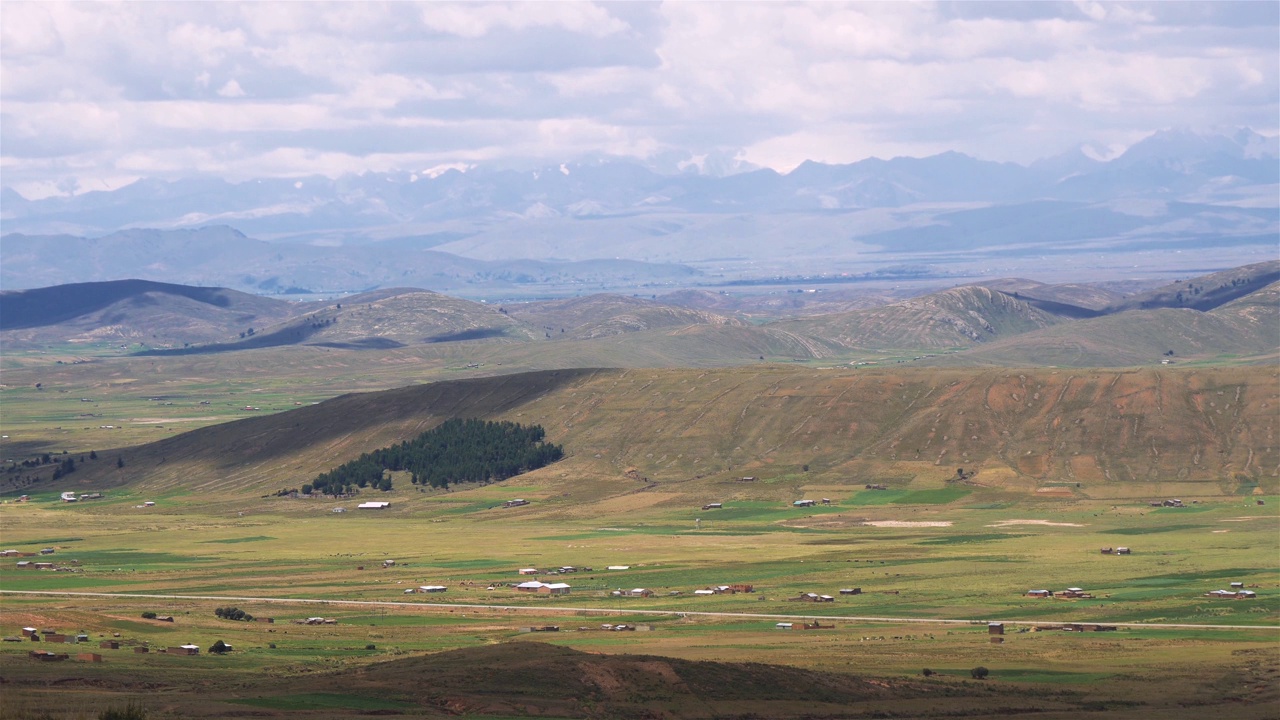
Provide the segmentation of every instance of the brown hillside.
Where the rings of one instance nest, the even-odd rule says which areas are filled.
[[[672,306],[650,300],[607,294],[598,294],[577,298],[512,305],[504,308],[511,316],[541,329],[553,339],[591,339],[647,330],[687,326],[699,324],[739,326],[745,324],[740,320],[709,312]]]
[[[1272,283],[1280,281],[1280,259],[1267,262],[1252,264],[1180,281],[1128,297],[1108,307],[1106,312],[1117,312],[1136,309],[1171,308],[1190,308],[1203,311],[1208,311],[1259,290]]]
[[[65,343],[142,343],[152,347],[180,347],[186,344],[221,342],[235,338],[239,332],[280,322],[294,314],[295,306],[291,303],[221,288],[202,288],[132,280],[101,283],[72,284],[34,290],[0,293],[0,311],[5,329],[0,333],[0,343],[11,350]]]
[[[647,655],[589,653],[548,643],[528,641],[469,648],[379,663],[353,673],[303,679],[298,687],[329,688],[336,677],[348,690],[364,694],[376,691],[398,694],[413,693],[420,704],[459,713],[510,716],[680,718],[739,717],[750,708],[750,717],[843,717],[851,707],[897,703],[919,703],[936,697],[1012,695],[1013,691],[981,687],[970,688],[908,680],[864,679],[856,676],[756,663],[723,663]]]
[[[449,417],[499,418],[544,425],[550,441],[564,444],[568,459],[528,476],[528,482],[572,483],[589,478],[599,494],[629,492],[638,488],[626,471],[690,491],[742,475],[792,479],[767,491],[783,495],[797,482],[858,485],[875,476],[942,482],[960,467],[978,471],[980,483],[1027,489],[1048,482],[1079,482],[1120,495],[1126,483],[1192,482],[1206,494],[1232,493],[1241,479],[1275,486],[1280,470],[1280,369],[1269,367],[1202,370],[1001,370],[825,371],[765,366],[716,370],[588,370],[554,371],[435,383],[375,393],[348,395],[298,410],[209,427],[121,452],[127,463],[124,471],[89,464],[74,476],[77,486],[135,483],[145,486],[256,493],[303,485],[319,473],[372,449],[407,439]]]
[[[968,346],[1050,326],[1059,319],[1005,293],[978,286],[966,286],[931,294],[882,307],[777,323],[776,327],[838,343],[853,348],[938,348]]]
[[[989,364],[1009,366],[1108,367],[1154,365],[1164,362],[1175,363],[1228,359],[1235,361],[1273,362],[1280,353],[1280,283],[1274,283],[1206,312],[1188,308],[1135,310],[1062,324],[996,341],[947,358],[945,362],[960,364]]]
[[[424,290],[400,289],[365,294],[326,305],[312,303],[302,307],[307,313],[259,330],[253,335],[234,342],[182,350],[183,354],[217,353],[301,344],[344,349],[389,349],[413,345],[478,340],[526,341],[535,337],[532,329],[487,305]]]

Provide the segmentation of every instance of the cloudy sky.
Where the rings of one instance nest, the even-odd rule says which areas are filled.
[[[663,171],[695,165],[710,173],[760,165],[786,171],[806,159],[834,162],[958,150],[985,159],[1025,162],[1080,147],[1106,158],[1161,127],[1206,129],[1248,126],[1269,136],[1280,132],[1280,4],[1274,2],[1032,3],[572,3],[568,2],[470,3],[25,3],[6,0],[0,18],[0,181],[30,198],[115,188],[138,178],[216,175],[235,181],[258,177],[397,170],[421,171],[452,164],[558,162],[600,155],[634,156]]]

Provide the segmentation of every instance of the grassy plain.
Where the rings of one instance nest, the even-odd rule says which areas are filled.
[[[72,366],[18,358],[3,390],[5,450],[101,451],[67,480],[24,487],[33,501],[0,505],[0,545],[72,566],[65,572],[18,569],[10,557],[0,563],[0,635],[29,626],[87,633],[104,663],[37,663],[25,654],[48,644],[0,643],[0,674],[6,681],[0,717],[94,717],[101,708],[139,699],[158,717],[409,715],[636,717],[637,697],[658,693],[623,669],[593,686],[624,688],[586,705],[502,693],[493,657],[457,656],[461,668],[477,662],[465,693],[412,663],[448,651],[561,646],[620,660],[633,656],[776,665],[871,679],[898,694],[896,701],[869,696],[845,709],[803,697],[765,712],[749,698],[647,708],[673,717],[762,716],[1074,717],[1085,710],[1111,717],[1267,717],[1274,712],[1280,668],[1280,521],[1275,470],[1275,371],[942,371],[914,374],[769,366],[723,370],[568,371],[519,381],[503,378],[310,404],[343,392],[485,373],[444,350],[359,354],[293,349],[265,356],[107,360]],[[561,463],[501,484],[429,493],[399,482],[386,511],[356,511],[357,499],[263,497],[277,488],[301,486],[318,467],[402,436],[451,412],[542,423],[571,456]],[[538,577],[571,583],[572,595],[548,598],[516,592],[517,568],[593,567],[592,571]],[[129,643],[210,645],[220,638],[236,649],[225,657],[134,654]],[[1255,600],[1214,600],[1203,594],[1236,581],[1254,587]],[[1092,599],[1032,599],[1027,589],[1085,587]],[[107,489],[103,500],[62,505],[56,495],[64,489]],[[1118,624],[1113,632],[1032,631],[1065,622]],[[232,604],[273,624],[221,621],[212,610]],[[694,589],[750,582],[754,594],[694,596]],[[782,615],[836,626],[814,631],[777,630]],[[652,632],[609,632],[600,625],[650,623]],[[957,464],[979,472],[970,484],[948,481]],[[806,591],[836,596],[830,604],[789,601]],[[990,644],[986,622],[1005,621],[1004,643]],[[1178,495],[1189,508],[1152,508],[1149,500]],[[583,660],[571,671],[542,685],[582,682]],[[444,594],[404,594],[425,583],[448,585]],[[290,622],[314,615],[338,622],[311,627]],[[654,590],[647,599],[612,595],[634,587]],[[1103,555],[1099,547],[1131,546],[1132,556]],[[559,625],[560,633],[521,633],[530,625]],[[175,617],[173,624],[142,619],[144,610]],[[979,664],[992,672],[982,684],[967,677]],[[95,404],[102,417],[67,423]],[[528,507],[501,508],[513,496],[533,500]],[[802,496],[834,504],[794,508]],[[96,648],[119,633],[122,650]],[[129,461],[116,478],[116,452]]]
[[[4,546],[28,552],[54,546],[53,561],[79,560],[78,572],[34,571],[0,564],[0,587],[7,591],[206,596],[202,599],[0,595],[0,623],[8,635],[27,625],[88,633],[102,665],[33,663],[24,656],[35,643],[0,644],[0,670],[9,681],[6,705],[83,717],[92,708],[141,696],[160,717],[233,715],[233,705],[320,717],[365,709],[429,715],[437,711],[417,690],[396,696],[336,692],[325,678],[405,657],[510,642],[548,642],[590,652],[776,664],[899,681],[931,669],[957,684],[978,664],[992,670],[986,686],[1070,693],[1070,702],[1137,718],[1157,710],[1177,718],[1177,703],[1209,703],[1220,716],[1264,717],[1280,670],[1276,497],[1222,498],[1179,510],[1054,498],[991,508],[980,490],[957,497],[902,494],[888,502],[867,503],[864,489],[817,511],[758,501],[727,502],[723,511],[645,505],[599,518],[550,519],[529,508],[501,509],[500,500],[533,488],[495,486],[444,493],[392,492],[395,513],[331,512],[338,501],[278,498],[256,501],[254,511],[229,499],[176,494],[143,511],[128,496],[68,506],[49,501],[0,506]],[[504,586],[522,580],[517,567],[591,566],[593,570],[558,577],[574,586],[569,597],[532,596]],[[95,648],[118,632],[123,640],[162,647],[191,642],[206,648],[219,638],[236,649],[226,657],[176,657]],[[1122,627],[1110,633],[1031,630],[1061,622],[1232,625],[1235,629]],[[771,615],[830,618],[831,630],[781,631]],[[1095,600],[1031,599],[1026,589],[1084,586]],[[1202,594],[1235,581],[1257,588],[1257,600],[1211,600]],[[694,589],[742,581],[757,586],[751,594],[692,596]],[[212,610],[230,604],[275,623],[220,621]],[[601,623],[652,623],[653,632],[607,632]],[[804,591],[837,596],[832,603],[812,604],[786,600]],[[1006,621],[1005,643],[989,644],[985,622]],[[403,594],[422,583],[450,586],[444,595]],[[337,625],[301,626],[290,621],[318,615],[336,619]],[[558,634],[521,634],[522,625],[560,625]],[[612,590],[653,588],[651,598],[614,597]],[[211,686],[220,702],[196,704],[195,693]],[[1131,545],[1132,556],[1102,555],[1098,548]],[[140,693],[139,682],[165,687],[163,698]],[[143,619],[146,610],[174,616],[173,624]],[[838,595],[846,587],[861,587],[861,595]],[[59,677],[57,700],[46,684]],[[946,624],[907,619],[973,621]]]

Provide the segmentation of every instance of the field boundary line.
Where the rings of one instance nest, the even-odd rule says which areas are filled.
[[[855,616],[842,616],[669,610],[636,608],[625,609],[605,608],[577,608],[558,606],[522,606],[487,604],[415,603],[399,601],[345,600],[310,598],[278,598],[235,596],[88,592],[66,591],[29,591],[0,589],[0,594],[36,596],[79,597],[130,599],[197,600],[252,602],[274,604],[317,605],[410,608],[496,610],[553,613],[589,613],[607,615],[657,615],[687,617],[708,617],[771,620],[824,620],[849,622],[972,625],[999,622],[1008,625],[1025,625],[1029,626],[1082,624],[1087,625],[1104,625],[1129,628],[1240,630],[1264,630],[1280,632],[1280,625],[1237,625],[1174,623],[1145,623],[1041,619],[1033,620],[922,618]]]

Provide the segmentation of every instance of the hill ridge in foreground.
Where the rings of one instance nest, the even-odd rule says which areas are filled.
[[[439,382],[380,392],[344,395],[314,406],[202,428],[153,443],[103,454],[124,457],[125,469],[87,462],[64,485],[107,487],[129,484],[150,489],[181,488],[191,492],[256,494],[300,485],[358,455],[408,439],[453,416],[542,424],[549,441],[564,446],[567,459],[525,476],[522,481],[574,492],[573,499],[548,503],[563,507],[637,489],[632,472],[684,494],[707,493],[741,475],[767,475],[759,491],[777,499],[813,483],[853,487],[877,478],[944,480],[963,466],[989,487],[1029,492],[1045,483],[1070,482],[1112,498],[1168,482],[1185,486],[1184,494],[1222,495],[1263,484],[1274,488],[1280,463],[1280,448],[1272,440],[1280,428],[1280,369],[1274,367],[1079,371],[986,369],[822,370],[761,366],[718,370],[559,370]]]
[[[858,676],[758,663],[732,663],[648,655],[591,653],[543,642],[519,641],[450,651],[374,664],[352,674],[339,675],[349,689],[401,689],[414,686],[415,701],[457,713],[510,714],[562,717],[837,717],[856,707],[917,701],[923,706],[936,705],[938,699],[958,696],[990,698],[1004,696],[1014,704],[1015,689],[894,678],[869,680]],[[1030,710],[1067,709],[1071,703],[1056,701],[1016,703]]]

